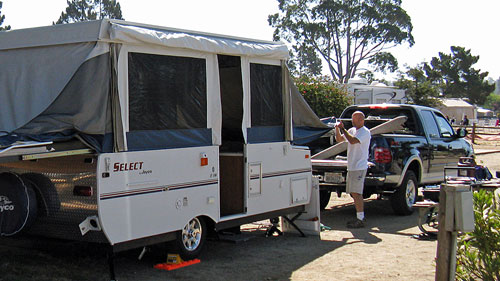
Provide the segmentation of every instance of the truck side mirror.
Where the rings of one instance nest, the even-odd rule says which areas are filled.
[[[456,133],[456,135],[458,138],[462,138],[466,136],[468,132],[467,131],[465,128],[459,128]]]

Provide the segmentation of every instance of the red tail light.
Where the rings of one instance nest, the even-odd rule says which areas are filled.
[[[388,107],[387,105],[383,104],[379,105],[372,105],[368,107],[371,109],[387,109]]]
[[[389,163],[392,161],[392,157],[391,152],[389,149],[390,148],[382,147],[376,147],[374,151],[374,158],[375,162],[385,164]]]

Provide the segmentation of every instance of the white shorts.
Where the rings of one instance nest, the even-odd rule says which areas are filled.
[[[348,171],[347,176],[346,193],[352,193],[363,194],[364,182],[367,170],[366,169],[364,170],[360,170]]]

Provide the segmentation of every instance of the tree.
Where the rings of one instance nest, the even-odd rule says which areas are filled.
[[[342,83],[347,82],[349,78],[354,77],[363,62],[371,64],[378,70],[395,70],[397,66],[397,61],[392,54],[385,51],[390,48],[408,41],[410,47],[415,43],[411,33],[412,29],[411,19],[401,7],[401,0],[278,0],[280,12],[268,17],[269,24],[275,28],[274,35],[275,40],[283,39],[291,43],[295,46],[306,46],[314,51],[315,57],[322,57],[326,62],[333,79]]]
[[[352,104],[352,100],[349,96],[346,89],[332,81],[325,76],[313,78],[311,77],[303,76],[296,79],[295,82],[300,92],[313,111],[320,117],[339,116],[346,107]]]
[[[473,56],[470,49],[467,50],[463,47],[451,46],[451,54],[447,54],[440,52],[438,56],[432,58],[430,64],[425,63],[424,68],[428,78],[436,85],[439,85],[445,97],[468,98],[471,103],[480,105],[484,104],[488,95],[494,91],[495,86],[490,84],[485,80],[489,72],[481,72],[481,70],[471,67],[478,62],[480,56]]]
[[[123,19],[120,4],[115,0],[67,0],[68,7],[66,8],[65,12],[62,12],[60,17],[55,24],[71,23],[76,22],[86,21],[106,18],[117,19]]]
[[[298,46],[297,45],[292,47],[292,51],[290,51],[290,55],[291,59],[289,60],[288,65],[292,74],[298,77],[307,76],[320,76],[322,71],[322,63],[320,58],[316,54],[313,48],[309,46],[302,45]]]
[[[408,99],[408,103],[413,104],[434,107],[438,106],[441,103],[439,99],[439,94],[440,92],[438,87],[432,83],[432,81],[428,79],[424,70],[424,64],[420,64],[419,66],[413,68],[409,68],[405,73],[401,72],[399,75],[399,79],[394,84],[401,89],[405,89],[406,90],[405,94]]]
[[[0,12],[0,31],[10,30],[11,28],[11,26],[10,25],[3,27],[1,25],[2,25],[4,20],[5,20],[5,15],[3,15],[2,16],[1,11]],[[0,9],[1,10],[3,3],[2,5],[2,1],[0,1]]]
[[[487,108],[497,112],[500,111],[500,95],[498,95],[493,93],[489,95],[488,96],[484,105]]]

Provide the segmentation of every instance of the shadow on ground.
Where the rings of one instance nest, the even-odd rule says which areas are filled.
[[[402,217],[393,215],[387,201],[371,200],[365,204],[368,222],[365,229],[350,230],[345,227],[346,222],[354,217],[354,207],[350,204],[342,204],[331,206],[320,214],[322,223],[332,228],[329,232],[350,231],[353,237],[337,239],[321,239],[312,236],[304,238],[294,234],[288,234],[281,236],[265,237],[265,229],[255,229],[245,233],[253,238],[245,242],[233,243],[211,240],[207,241],[204,252],[200,255],[201,263],[172,271],[157,270],[153,268],[153,264],[165,262],[167,251],[160,247],[153,247],[142,260],[138,260],[141,249],[118,253],[115,259],[115,267],[118,280],[289,280],[293,272],[330,252],[353,243],[376,244],[382,240],[375,234],[384,233],[408,235],[399,231],[416,226],[416,215]],[[107,248],[98,244],[71,242],[34,237],[23,237],[21,238],[0,238],[0,280],[109,280],[106,252]]]

